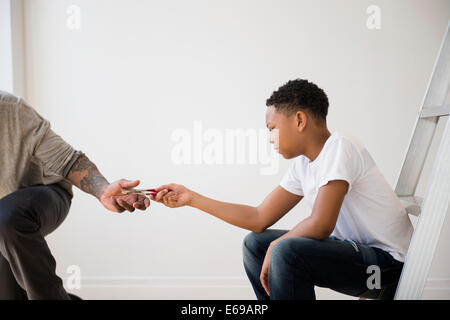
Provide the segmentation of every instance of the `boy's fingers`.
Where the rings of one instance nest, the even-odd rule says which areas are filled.
[[[150,201],[147,197],[145,200],[144,198],[144,202],[145,208],[148,208],[150,205]]]
[[[167,199],[172,202],[176,202],[177,200],[177,196],[175,195],[170,195],[172,196],[168,196]]]
[[[260,279],[261,281],[261,283],[263,287],[267,294],[268,295],[270,296],[268,287],[267,282],[267,276],[264,274],[262,274]]]
[[[163,185],[155,189],[157,191],[155,192],[160,192],[160,191],[165,189],[169,189],[169,185]]]
[[[168,199],[176,195],[174,191],[169,191],[164,195],[165,196],[163,197]]]
[[[163,197],[168,191],[167,189],[163,189],[162,191],[158,192],[158,194],[156,196],[156,201],[161,201],[161,200]]]
[[[169,202],[167,198],[165,196],[163,199],[163,202],[165,206],[169,206]]]

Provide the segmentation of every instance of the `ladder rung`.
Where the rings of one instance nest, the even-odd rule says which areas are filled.
[[[407,213],[412,215],[417,216],[420,214],[421,210],[421,206],[423,199],[423,198],[415,196],[400,196],[399,198],[403,206],[406,210]]]
[[[443,116],[448,116],[450,113],[450,104],[446,105],[438,106],[436,106],[424,108],[420,113],[420,118],[436,117]]]

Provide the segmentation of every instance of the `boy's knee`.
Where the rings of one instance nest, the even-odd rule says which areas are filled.
[[[252,252],[256,249],[257,245],[257,233],[253,232],[247,234],[244,239],[243,242],[243,248],[244,254],[247,252]]]
[[[244,251],[249,251],[247,250],[254,252],[260,251],[260,249],[268,249],[264,246],[268,246],[265,232],[266,233],[267,231],[259,233],[255,232],[253,232],[249,233],[244,239],[243,244]]]
[[[297,257],[305,253],[313,251],[315,244],[313,239],[306,238],[300,237],[292,237],[288,238],[281,239],[272,249],[270,262],[277,263],[285,264],[290,262]]]
[[[292,252],[292,239],[294,238],[284,238],[276,243],[274,247],[272,248],[270,257],[270,261],[271,263],[275,263],[277,264],[282,262],[289,256],[291,256]]]

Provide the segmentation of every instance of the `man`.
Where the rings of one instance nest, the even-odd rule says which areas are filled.
[[[140,182],[123,180],[109,183],[84,153],[75,150],[50,128],[50,123],[39,115],[34,109],[21,99],[0,90],[0,299],[71,299],[63,287],[62,280],[55,274],[56,264],[44,237],[56,229],[64,220],[68,213],[73,195],[72,185],[96,197],[104,207],[113,212],[133,211],[137,208],[144,211],[151,203],[144,195],[122,195],[122,188],[133,188]]]
[[[327,127],[328,98],[323,90],[313,83],[303,79],[296,79],[287,83],[274,92],[266,102],[266,126],[275,135],[271,137],[271,142],[283,157],[294,160],[281,182],[257,207],[218,201],[199,194],[181,185],[171,184],[157,188],[158,195],[149,197],[169,207],[191,206],[204,211],[231,224],[253,231],[245,238],[243,247],[244,267],[258,299],[315,299],[314,286],[326,287],[349,295],[388,299],[393,299],[413,230],[411,222],[392,189],[379,171],[368,151],[356,140],[336,132],[331,134]],[[311,215],[289,230],[267,229],[297,205],[304,198],[312,209]],[[377,265],[381,273],[380,288],[367,288],[368,266]]]

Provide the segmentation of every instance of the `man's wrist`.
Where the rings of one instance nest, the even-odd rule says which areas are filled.
[[[101,186],[100,187],[97,195],[96,193],[95,195],[99,201],[102,201],[102,198],[106,190],[110,185],[107,181]]]
[[[69,172],[67,177],[69,181],[83,191],[90,194],[94,196],[100,200],[102,195],[107,187],[109,186],[109,183],[98,170],[94,163],[91,162],[85,154],[79,156],[72,167]]]

